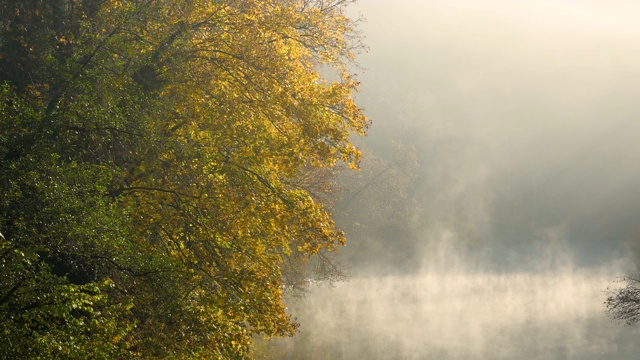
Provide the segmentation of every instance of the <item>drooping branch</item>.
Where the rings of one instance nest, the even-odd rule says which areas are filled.
[[[194,199],[198,199],[198,196],[172,190],[161,188],[145,186],[133,186],[131,187],[124,187],[116,189],[109,191],[108,196],[116,197],[123,194],[129,193],[149,191],[150,192],[158,192],[169,193],[174,195],[178,197],[186,197]]]

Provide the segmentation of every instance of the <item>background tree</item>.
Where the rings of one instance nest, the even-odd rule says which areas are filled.
[[[640,278],[637,275],[633,276],[625,276],[620,281],[624,286],[613,290],[609,290],[609,296],[605,302],[605,306],[611,318],[615,320],[623,322],[628,325],[635,325],[640,319]]]
[[[0,312],[3,318],[0,354],[7,358],[56,357],[91,357],[242,358],[248,352],[252,335],[276,336],[293,335],[297,326],[284,308],[282,271],[291,259],[302,266],[314,254],[326,254],[345,242],[344,233],[336,227],[327,202],[319,201],[326,188],[299,181],[309,169],[330,175],[336,166],[356,168],[362,154],[350,141],[351,134],[363,135],[369,123],[351,98],[359,83],[346,68],[358,46],[353,23],[344,13],[348,1],[153,1],[27,0],[0,2],[0,129],[0,220],[2,263],[0,270]]]
[[[352,264],[362,273],[373,274],[388,274],[392,271],[418,269],[421,256],[417,248],[424,214],[420,206],[414,199],[413,192],[418,176],[419,166],[414,146],[397,140],[387,140],[376,148],[363,146],[364,159],[361,164],[361,172],[345,172],[339,175],[339,183],[345,189],[336,205],[336,221],[350,236],[350,244],[340,253],[347,263]]]

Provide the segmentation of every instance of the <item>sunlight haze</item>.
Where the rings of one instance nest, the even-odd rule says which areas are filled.
[[[365,19],[360,28],[370,51],[360,57],[362,90],[357,97],[374,124],[364,145],[383,154],[390,138],[414,145],[420,166],[411,197],[421,208],[421,227],[409,252],[401,260],[385,261],[407,243],[401,231],[385,238],[353,239],[342,252],[351,260],[352,280],[335,288],[319,287],[293,306],[303,309],[301,338],[284,341],[291,348],[299,341],[345,359],[631,359],[638,353],[637,328],[620,325],[607,318],[602,303],[617,277],[634,271],[639,234],[640,192],[640,147],[638,143],[640,106],[640,4],[632,1],[395,1],[361,0],[350,9]],[[364,260],[356,255],[363,249],[375,247],[380,255]]]

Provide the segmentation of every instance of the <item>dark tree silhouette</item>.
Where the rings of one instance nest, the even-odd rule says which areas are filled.
[[[615,320],[623,322],[628,325],[635,325],[640,319],[640,276],[636,273],[635,275],[622,277],[619,282],[625,286],[614,290],[609,289],[609,296],[605,302],[605,306],[610,317]]]

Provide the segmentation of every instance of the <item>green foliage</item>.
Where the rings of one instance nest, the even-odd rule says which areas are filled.
[[[352,22],[343,14],[346,2],[280,1],[136,1],[27,0],[0,2],[0,189],[0,283],[1,334],[0,358],[242,358],[248,355],[253,335],[274,336],[294,335],[297,325],[283,306],[283,271],[298,271],[286,263],[303,263],[315,254],[326,254],[345,242],[343,233],[336,228],[326,205],[327,184],[301,181],[310,167],[329,176],[338,163],[356,167],[361,154],[348,140],[352,133],[363,134],[369,124],[351,97],[358,84],[345,68],[352,56]],[[336,80],[322,78],[319,69],[333,69]]]

